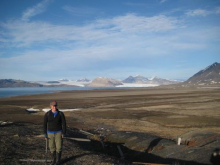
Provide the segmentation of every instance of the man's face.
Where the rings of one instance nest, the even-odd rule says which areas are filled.
[[[50,106],[53,111],[56,111],[56,106],[51,106],[53,105]]]

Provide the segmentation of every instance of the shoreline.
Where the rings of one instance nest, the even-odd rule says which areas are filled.
[[[67,87],[63,86],[65,87],[14,87],[0,88],[0,91],[3,91],[8,89],[13,90],[14,90],[15,93],[17,89],[19,89],[30,90],[26,92],[31,92],[31,89],[32,90],[36,90],[37,91],[35,91],[31,94],[27,93],[25,94],[26,93],[18,94],[12,94],[8,96],[1,96],[0,94],[0,98],[16,97],[19,96],[36,95],[41,94],[54,93],[66,91],[76,91],[80,90],[84,91],[98,89],[127,89],[131,88],[131,89],[135,87],[82,87],[78,86],[80,87]],[[41,90],[37,90],[37,89],[48,89],[46,90],[41,92]],[[137,88],[143,88],[141,87],[136,87]],[[55,88],[59,88],[58,90]],[[145,88],[147,87],[142,87]],[[68,89],[69,88],[71,89]],[[48,90],[49,89],[51,90]],[[39,92],[41,93],[38,93]]]

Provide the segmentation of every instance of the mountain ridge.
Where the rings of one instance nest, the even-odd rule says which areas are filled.
[[[151,86],[170,85],[175,84],[183,86],[189,86],[196,85],[200,86],[205,85],[220,85],[220,63],[216,62],[211,65],[210,65],[196,73],[187,80],[183,82],[178,80],[170,80],[157,77],[148,78],[140,75],[134,76],[130,76],[123,80],[117,80],[112,78],[98,77],[94,79],[91,81],[86,78],[83,78],[76,81],[72,81],[67,79],[61,79],[56,81],[38,82],[30,82],[22,80],[8,79],[0,79],[0,88],[15,87],[63,87],[67,86],[76,87],[87,87],[85,86],[92,87],[144,87]]]
[[[191,85],[210,85],[219,84],[220,82],[220,63],[219,63],[216,62],[211,65],[210,65],[204,69],[201,70],[195,74],[186,81],[185,80],[184,84]]]

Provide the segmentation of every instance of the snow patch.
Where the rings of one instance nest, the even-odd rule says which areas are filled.
[[[153,87],[158,86],[160,85],[152,84],[141,84],[127,83],[122,84],[124,85],[119,85],[115,87]]]
[[[204,69],[200,71],[202,71],[203,72],[207,70],[212,67],[214,67],[220,64],[216,62],[214,63],[211,65],[210,65]]]
[[[213,72],[211,72],[206,75],[207,76]]]
[[[30,108],[25,110],[29,111],[27,112],[39,112],[41,110],[38,109]]]
[[[42,109],[42,111],[47,112],[52,109]]]
[[[80,109],[60,109],[58,110],[64,112],[73,111],[79,111],[83,109],[78,108]],[[47,112],[51,110],[52,109],[42,109],[42,111]]]
[[[79,82],[70,80],[66,81],[68,80],[64,81],[66,80],[59,80],[58,82],[60,83],[53,83],[42,81],[38,81],[37,83],[44,85],[49,85],[47,86],[52,85],[73,85],[81,87],[85,87],[86,84],[89,84],[89,82]]]
[[[83,109],[59,109],[59,111],[65,112],[70,111],[79,111]]]

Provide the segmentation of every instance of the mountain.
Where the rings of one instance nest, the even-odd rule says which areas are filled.
[[[58,83],[55,81],[50,81],[42,83],[40,81],[39,83],[35,82],[29,82],[21,80],[7,79],[0,79],[0,88],[15,87],[79,87],[78,85],[72,84],[60,84],[58,81]]]
[[[125,83],[140,83],[140,84],[148,81],[149,79],[145,77],[139,75],[134,77],[132,76],[130,76],[121,82]]]
[[[125,83],[129,83],[142,84],[148,84],[163,85],[176,84],[180,82],[181,81],[171,80],[163,79],[158,77],[148,78],[142,76],[138,76],[134,77],[132,76],[130,76],[121,82]]]
[[[44,85],[36,83],[32,83],[25,81],[21,80],[7,79],[0,79],[0,88],[11,87],[41,87]]]
[[[220,63],[219,63],[216,62],[211,65],[200,71],[191,77],[186,81],[185,80],[184,84],[191,85],[209,85],[220,84]]]
[[[76,81],[77,82],[89,82],[91,81],[86,78],[83,78]]]
[[[174,80],[170,80],[164,79],[157,77],[155,77],[151,79],[147,82],[151,84],[166,85],[175,84],[180,83],[180,81]]]
[[[62,82],[67,82],[71,80],[66,79],[60,79],[57,81]]]
[[[87,86],[92,87],[114,87],[118,85],[123,85],[120,81],[113,79],[109,78],[100,77],[96,78],[92,81],[92,82],[87,85]]]

